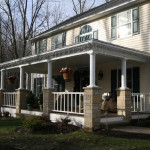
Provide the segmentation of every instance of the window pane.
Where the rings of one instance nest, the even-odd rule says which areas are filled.
[[[121,38],[119,37],[124,37],[131,34],[131,24],[127,24],[127,25],[122,26],[118,28],[118,37]]]
[[[120,26],[131,22],[131,11],[130,10],[125,12],[124,12],[118,15],[118,25]]]
[[[111,23],[112,28],[113,27],[116,26],[116,16],[113,16],[111,20],[112,25]]]
[[[138,31],[138,20],[137,22],[133,22],[133,33],[137,33]]]
[[[138,20],[138,9],[134,9],[133,12],[133,21]]]
[[[116,28],[112,28],[111,34],[111,38],[116,38]]]

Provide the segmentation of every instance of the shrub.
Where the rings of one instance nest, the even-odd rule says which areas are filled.
[[[24,121],[23,122],[23,126],[28,130],[32,132],[37,131],[41,129],[44,122],[44,121],[39,118],[41,117],[34,116]]]

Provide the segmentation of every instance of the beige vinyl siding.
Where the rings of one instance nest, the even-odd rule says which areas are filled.
[[[99,40],[108,42],[119,45],[135,49],[142,51],[150,51],[150,11],[149,13],[150,7],[150,3],[149,3],[139,6],[139,16],[140,30],[140,34],[135,35],[131,36],[131,35],[126,37],[114,40],[111,39],[111,16],[108,16],[104,18],[100,18],[92,22],[89,22],[88,25],[90,25],[92,27],[92,31],[94,31],[98,30],[98,38]],[[66,45],[71,45],[75,44],[75,37],[79,35],[81,29],[85,24],[72,29],[66,31]],[[47,50],[50,50],[51,48],[51,39],[49,36],[47,43]],[[122,11],[124,11],[123,9]],[[115,15],[114,13],[113,15]],[[35,48],[34,46],[33,48]]]

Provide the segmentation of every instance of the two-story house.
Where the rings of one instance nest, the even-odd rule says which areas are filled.
[[[1,91],[5,90],[4,79],[4,74],[5,70],[14,69],[20,71],[20,86],[17,92],[16,101],[20,101],[16,103],[16,113],[22,113],[21,103],[25,98],[21,100],[21,95],[25,90],[25,86],[23,80],[25,71],[28,75],[26,86],[26,90],[32,90],[37,95],[43,91],[43,108],[43,113],[50,115],[50,120],[57,120],[57,117],[62,113],[76,114],[81,115],[77,120],[88,129],[94,129],[98,128],[100,121],[100,102],[103,93],[111,93],[113,100],[117,102],[117,114],[125,117],[126,121],[132,118],[132,112],[142,111],[146,112],[150,111],[150,59],[150,0],[112,0],[111,1],[83,13],[70,18],[46,31],[31,39],[32,47],[32,56],[30,56],[8,62],[3,63],[0,65],[1,71]],[[68,81],[64,80],[62,75],[60,75],[60,70],[66,67],[72,69],[71,80]],[[6,92],[5,95],[4,103],[6,100]]]

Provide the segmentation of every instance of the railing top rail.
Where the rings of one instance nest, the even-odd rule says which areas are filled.
[[[17,92],[3,92],[3,94],[17,94]]]
[[[52,92],[52,94],[84,94],[84,92]]]
[[[146,94],[140,93],[131,93],[131,95],[144,95]]]

